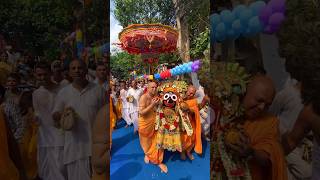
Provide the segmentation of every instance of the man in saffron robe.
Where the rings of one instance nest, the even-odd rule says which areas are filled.
[[[108,123],[108,119],[107,117],[108,113],[107,105],[106,105],[100,109],[96,117],[96,119],[93,126],[93,134],[92,159],[93,173],[92,180],[106,180],[109,175],[110,150],[109,141],[111,136],[110,135],[110,123]]]
[[[145,163],[149,163],[149,161],[154,164],[157,164],[161,170],[162,171],[166,173],[168,172],[166,165],[162,163],[163,157],[164,152],[163,149],[158,149],[155,144],[156,143],[155,136],[155,130],[156,106],[159,102],[161,100],[157,98],[156,95],[157,84],[154,82],[149,82],[146,93],[142,95],[142,96],[139,103],[139,113],[140,115],[138,123],[139,130],[138,128],[140,143],[142,148],[145,154]]]
[[[267,113],[267,109],[272,102],[275,94],[275,89],[271,79],[262,75],[254,77],[247,87],[247,91],[243,101],[245,112],[245,117],[246,119],[243,123],[243,132],[240,133],[239,141],[235,144],[226,144],[239,156],[245,158],[249,158],[249,167],[251,174],[253,180],[287,180],[287,171],[283,151],[279,139],[279,120],[274,116]]]
[[[195,98],[196,89],[193,85],[189,86],[187,91],[186,93],[186,97],[185,102],[187,103],[190,113],[189,111],[189,116],[191,124],[193,129],[193,133],[192,136],[188,136],[187,133],[183,133],[182,136],[183,151],[181,154],[181,159],[184,160],[186,159],[186,153],[190,160],[193,160],[194,158],[191,152],[194,149],[197,154],[202,154],[201,130],[200,109],[204,106],[206,101],[208,100],[207,96],[203,99],[202,103],[199,105],[196,96]]]

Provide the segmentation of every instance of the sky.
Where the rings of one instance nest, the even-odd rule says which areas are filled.
[[[119,33],[123,28],[120,24],[116,19],[113,13],[113,12],[115,8],[114,2],[115,1],[111,0],[110,7],[110,49],[112,54],[113,49],[120,49],[115,45],[112,43],[119,43],[118,36]]]

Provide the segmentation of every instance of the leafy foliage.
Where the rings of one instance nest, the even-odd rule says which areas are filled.
[[[79,20],[75,16],[75,10],[83,9],[78,0],[57,0],[53,1],[49,0],[3,0],[0,5],[0,15],[1,33],[5,35],[9,39],[19,39],[22,51],[23,50],[29,51],[36,55],[44,56],[48,59],[56,59],[60,51],[59,46],[62,40],[70,33],[74,31],[75,25]],[[107,6],[106,1],[93,0],[91,5],[86,8],[86,15],[84,18],[86,19],[87,39],[91,41],[95,41],[102,38],[102,36],[106,36],[107,33],[102,31],[107,28],[106,19],[106,15]]]
[[[121,26],[125,27],[131,24],[157,23],[160,23],[168,25],[175,25],[174,6],[172,0],[114,0],[115,4],[115,8],[114,13],[116,18],[120,23]]]
[[[204,56],[203,53],[208,46],[209,42],[209,30],[207,27],[206,30],[202,32],[193,40],[192,39],[191,51],[190,49],[190,54],[192,58],[202,58]]]
[[[111,74],[115,77],[119,79],[128,79],[130,75],[130,71],[133,71],[134,69],[138,70],[138,68],[136,68],[139,60],[139,57],[134,55],[131,55],[125,52],[116,52],[116,54],[112,55],[110,59],[110,64]]]

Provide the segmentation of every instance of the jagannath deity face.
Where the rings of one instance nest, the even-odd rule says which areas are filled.
[[[166,92],[163,96],[163,105],[170,108],[175,108],[177,100],[178,100],[178,96],[173,92]]]

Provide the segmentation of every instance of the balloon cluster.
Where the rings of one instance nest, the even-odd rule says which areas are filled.
[[[284,19],[285,7],[285,0],[272,0],[267,4],[263,1],[260,0],[252,3],[248,6],[240,5],[234,8],[232,11],[228,10],[224,10],[219,14],[215,13],[210,16],[210,21],[212,29],[213,40],[219,42],[223,41],[227,39],[236,39],[241,36],[247,37],[255,35],[262,32],[269,34],[274,33],[279,30],[281,24]]]
[[[196,60],[196,61],[185,63],[177,66],[172,69],[169,69],[160,73],[154,74],[154,78],[157,80],[171,78],[169,77],[180,75],[187,73],[196,72],[200,69],[201,64],[200,60]]]

